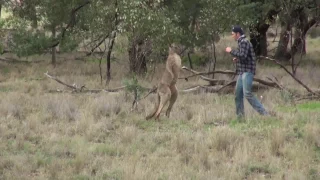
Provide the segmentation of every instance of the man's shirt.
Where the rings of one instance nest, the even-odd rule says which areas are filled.
[[[237,63],[236,61],[236,73],[240,75],[241,74],[245,72],[250,72],[254,74],[255,76],[256,66],[256,57],[253,48],[252,44],[245,38],[247,36],[243,35],[238,39],[238,49],[236,50],[232,50],[230,53],[238,59]]]

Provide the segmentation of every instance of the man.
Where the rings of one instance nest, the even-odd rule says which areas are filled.
[[[233,61],[236,65],[236,72],[238,76],[235,91],[235,96],[236,112],[238,118],[244,118],[244,96],[251,105],[259,114],[264,115],[270,115],[259,101],[253,94],[251,90],[252,88],[253,78],[255,74],[256,68],[256,57],[253,48],[252,44],[247,40],[241,27],[239,26],[234,26],[232,29],[232,36],[238,43],[238,49],[233,49],[230,47],[225,48],[227,52],[234,56]]]

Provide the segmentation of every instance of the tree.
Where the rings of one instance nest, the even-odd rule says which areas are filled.
[[[293,58],[297,51],[298,52],[305,53],[305,36],[308,30],[318,21],[320,17],[319,10],[319,6],[320,2],[317,0],[316,1],[312,0],[295,0],[292,2],[285,0],[280,1],[280,5],[282,8],[281,13],[279,14],[282,30],[281,29],[280,39],[277,50],[275,56],[276,58],[281,59],[287,60]],[[291,48],[290,52],[288,52],[288,46],[290,37],[294,42]],[[295,28],[295,34],[292,33],[293,28]],[[295,64],[294,59],[291,64]]]
[[[68,50],[76,48],[79,41],[74,35],[72,38],[70,29],[72,29],[76,22],[75,15],[77,7],[81,7],[90,1],[72,0],[74,1],[64,0],[59,1],[47,0],[32,0],[30,1],[23,1],[17,6],[11,6],[13,11],[14,16],[7,20],[7,26],[15,30],[10,46],[12,50],[20,56],[27,56],[35,54],[40,54],[46,52],[47,49],[51,48],[52,58],[52,64],[56,66],[56,47],[59,45],[60,50]],[[41,23],[41,27],[37,26]]]
[[[133,73],[142,74],[147,71],[147,64],[148,58],[151,54],[153,50],[157,51],[157,49],[161,51],[165,45],[166,49],[171,42],[175,42],[177,38],[179,29],[173,25],[171,19],[166,16],[166,9],[162,7],[162,1],[150,1],[142,0],[128,1],[122,0],[119,4],[119,11],[121,23],[121,30],[128,38],[129,43],[128,47],[129,61],[130,71]]]

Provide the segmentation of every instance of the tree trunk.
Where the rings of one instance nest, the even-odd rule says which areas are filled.
[[[307,54],[306,53],[305,38],[305,34],[302,34],[304,33],[300,31],[302,30],[297,28],[295,31],[294,35],[294,39],[293,44],[291,48],[291,55],[293,56],[297,53]]]
[[[212,40],[211,45],[212,54],[210,54],[210,61],[209,72],[211,72],[215,71],[216,67],[217,58],[216,55],[216,46],[214,40],[213,42]],[[211,77],[213,79],[215,78],[215,74],[213,73]],[[214,85],[211,83],[210,81],[210,85]]]
[[[289,60],[291,58],[290,53],[287,52],[287,48],[289,43],[290,38],[290,34],[289,33],[291,29],[291,27],[289,23],[282,23],[281,25],[281,29],[280,38],[277,49],[275,54],[275,58],[281,60]]]
[[[115,7],[116,9],[114,17],[115,21],[114,31],[111,34],[111,43],[108,48],[107,59],[107,70],[106,85],[108,85],[111,79],[111,55],[113,48],[113,47],[117,33],[117,28],[119,27],[117,27],[119,22],[118,21],[118,1],[116,0],[115,3]]]
[[[190,56],[190,52],[189,51],[187,55],[188,55],[189,64],[191,69],[193,69],[192,60]]]
[[[146,55],[149,54],[149,50],[145,47],[147,47],[147,41],[143,38],[138,36],[134,36],[132,39],[128,49],[129,58],[130,68],[130,72],[140,74],[146,73],[147,71],[147,62]]]
[[[38,27],[38,19],[37,15],[36,6],[34,5],[32,5],[31,9],[32,7],[31,21],[32,19],[32,28],[37,29]]]
[[[56,66],[56,47],[52,47],[52,64],[55,68]],[[54,25],[52,28],[52,39],[55,39],[56,37],[56,28]]]
[[[116,36],[116,31],[113,31],[112,33],[111,40],[107,55],[107,65],[106,84],[108,85],[111,79],[111,55],[113,48],[114,43]]]
[[[262,55],[263,56],[267,56],[268,53],[267,48],[267,36],[266,34],[270,26],[270,24],[265,23],[268,21],[269,23],[275,21],[276,15],[281,11],[279,11],[272,9],[268,11],[268,12],[264,18],[254,26],[250,28],[250,41],[252,44],[256,54],[258,56]]]
[[[266,33],[268,30],[270,25],[266,24],[259,24],[255,27],[250,29],[250,41],[252,44],[256,55],[258,56],[262,55],[263,56],[267,56],[267,38]]]
[[[4,2],[0,1],[0,20],[2,16],[1,17],[2,7],[2,3]]]
[[[315,25],[317,21],[315,20],[317,19],[313,18],[308,21],[305,19],[301,18],[300,21],[303,21],[298,25],[300,25],[296,32],[297,32],[292,46],[291,49],[291,54],[294,55],[298,52],[299,53],[305,54],[306,52],[306,34],[311,27]]]

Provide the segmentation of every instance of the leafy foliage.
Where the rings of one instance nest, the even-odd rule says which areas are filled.
[[[280,11],[280,19],[285,19],[292,16],[292,10],[303,7],[309,16],[319,16],[318,7],[320,1],[304,0],[297,0],[291,1],[283,0],[279,1],[247,0],[243,1],[231,0],[156,0],[149,1],[143,0],[88,0],[89,5],[79,11],[75,16],[70,16],[75,9],[85,1],[81,0],[28,0],[20,3],[5,1],[3,6],[12,12],[12,17],[5,20],[15,32],[12,49],[20,55],[25,56],[41,53],[53,43],[60,39],[61,33],[67,25],[71,25],[71,28],[67,29],[66,35],[60,45],[60,49],[66,52],[71,51],[78,47],[82,42],[86,41],[85,45],[92,47],[108,35],[115,30],[122,35],[128,37],[129,42],[134,41],[136,36],[140,36],[144,39],[151,40],[153,45],[152,50],[155,52],[167,51],[168,44],[174,42],[180,43],[188,47],[203,46],[215,40],[217,36],[229,32],[233,24],[240,24],[247,28],[260,22],[270,23],[266,17],[271,10]],[[54,27],[57,33],[57,37],[52,37],[51,33]]]
[[[133,93],[136,99],[140,99],[141,96],[145,90],[138,82],[138,80],[136,76],[133,76],[132,79],[125,79],[123,82],[123,83],[126,87],[126,91],[130,93]]]

